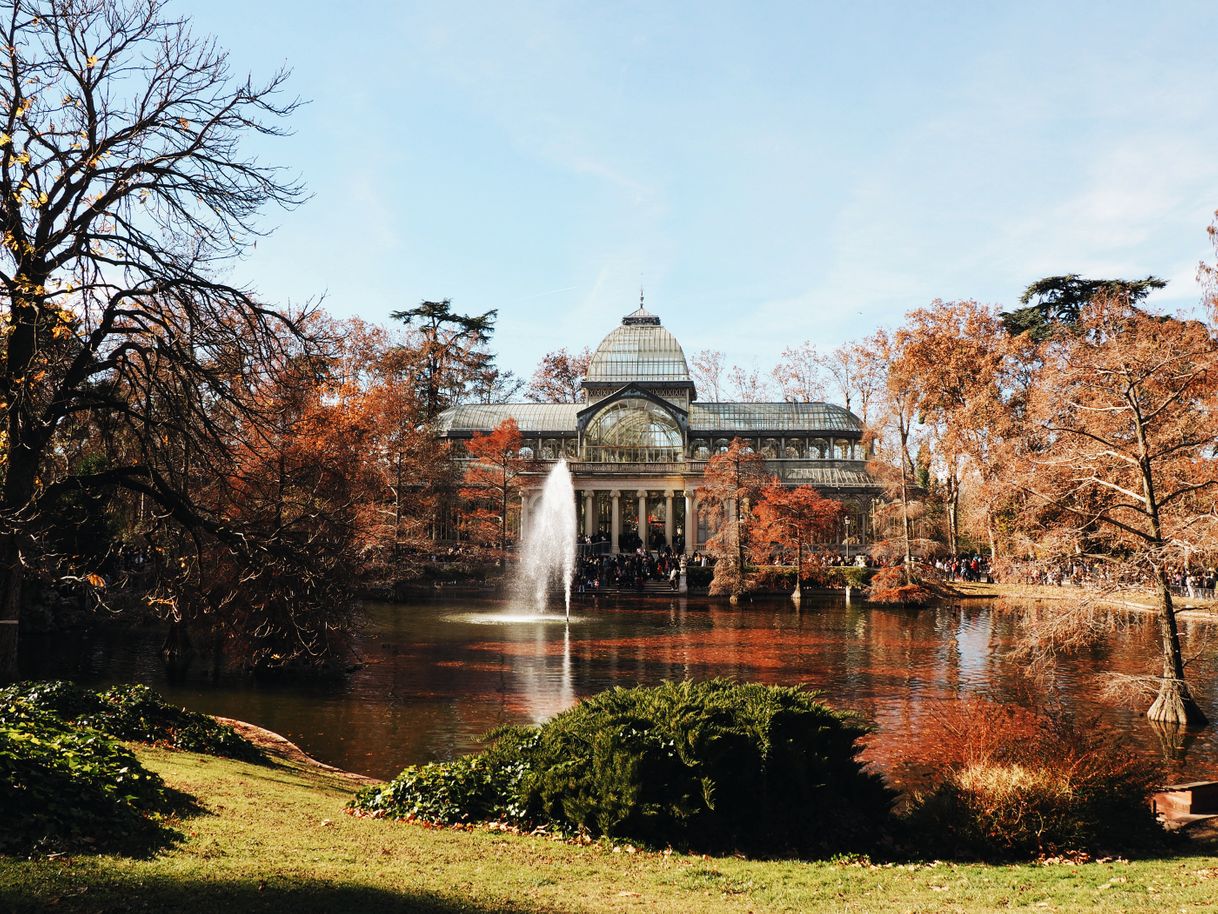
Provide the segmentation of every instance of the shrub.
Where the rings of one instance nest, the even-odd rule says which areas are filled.
[[[866,586],[873,574],[873,569],[867,567],[854,565],[831,566],[824,569],[823,576],[827,586],[841,588],[850,587],[857,590]]]
[[[717,681],[669,683],[653,688],[616,688],[593,697],[537,728],[516,728],[500,733],[487,753],[447,764],[410,768],[391,784],[361,792],[352,805],[375,813],[451,822],[502,818],[523,826],[548,825],[567,831],[703,850],[820,853],[868,847],[885,825],[893,796],[877,777],[862,771],[857,740],[866,730],[854,716],[830,710],[801,689]]]
[[[761,565],[754,568],[749,582],[750,590],[790,592],[794,590],[796,579],[794,567],[771,565]]]
[[[25,854],[55,851],[107,851],[146,853],[175,837],[164,821],[164,815],[183,807],[184,796],[168,789],[157,774],[145,770],[129,750],[92,728],[74,726],[17,698],[0,697],[0,845],[0,852]]]
[[[879,603],[898,603],[905,606],[922,606],[951,595],[952,591],[943,580],[942,575],[932,566],[919,562],[914,562],[908,568],[903,564],[884,567],[875,572],[870,581],[868,600]]]
[[[486,752],[462,757],[449,762],[410,766],[390,783],[362,789],[350,805],[378,816],[388,816],[448,825],[486,821],[525,822],[525,811],[519,803],[521,779],[526,769],[528,753],[536,744],[537,732],[535,728],[508,728],[493,731],[486,737],[494,743]]]
[[[263,759],[263,753],[229,727],[219,723],[211,717],[168,704],[153,690],[142,684],[118,685],[100,692],[62,681],[25,682],[0,690],[0,701],[20,701],[31,707],[122,740],[166,744],[182,750],[252,761]]]
[[[687,586],[691,588],[708,588],[713,578],[714,567],[712,566],[688,565],[686,574]]]
[[[933,788],[915,797],[907,820],[920,847],[945,855],[1007,859],[1142,849],[1161,843],[1164,834],[1152,815],[1147,798],[1162,774],[1155,765],[1126,750],[1116,737],[1099,729],[1095,722],[1081,723],[1063,711],[1032,712],[973,702],[939,728],[949,737],[951,760]],[[962,716],[972,712],[972,723]]]

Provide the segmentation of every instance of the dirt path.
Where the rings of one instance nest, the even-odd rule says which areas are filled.
[[[964,598],[1013,598],[1037,600],[1079,600],[1086,597],[1108,605],[1120,607],[1131,611],[1151,613],[1157,612],[1150,595],[1127,591],[1108,593],[1094,592],[1075,587],[971,582],[953,582],[951,586]],[[1218,621],[1218,601],[1173,596],[1173,603],[1177,612],[1185,614],[1186,618]]]
[[[337,776],[359,786],[383,783],[381,780],[325,764],[304,753],[298,746],[281,735],[269,730],[247,722],[229,718],[216,716],[215,720],[232,728],[240,735],[270,755]]]

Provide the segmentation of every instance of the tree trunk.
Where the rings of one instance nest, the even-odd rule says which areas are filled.
[[[1202,726],[1209,722],[1193,697],[1184,679],[1183,662],[1176,617],[1165,571],[1160,568],[1158,572],[1159,585],[1160,623],[1163,651],[1163,671],[1158,695],[1147,712],[1147,717],[1154,721],[1171,724],[1181,724],[1191,726]]]
[[[959,482],[953,477],[949,477],[948,523],[949,527],[949,550],[953,556],[959,555]]]
[[[9,534],[0,539],[0,683],[14,681],[18,678],[18,656],[21,600],[23,575],[17,539],[14,534]]]
[[[0,535],[0,682],[16,679],[18,675],[18,652],[24,578],[23,546],[25,537],[18,531],[29,523],[28,508],[34,496],[38,464],[45,447],[45,438],[39,434],[29,403],[31,395],[28,384],[38,346],[40,303],[22,294],[22,288],[40,288],[46,281],[46,271],[23,265],[18,268],[16,289],[9,287],[11,298],[10,326],[3,369],[8,411],[5,424],[2,460],[5,470],[0,514],[12,532]]]
[[[1147,712],[1148,719],[1164,723],[1202,726],[1207,723],[1207,719],[1193,698],[1184,679],[1183,661],[1176,618],[1166,570],[1157,560],[1155,570],[1158,588],[1163,659],[1163,671],[1158,695]],[[1146,506],[1150,521],[1151,535],[1148,543],[1156,552],[1163,547],[1163,536],[1159,506],[1146,432],[1146,421],[1135,397],[1128,394],[1132,412],[1135,417],[1140,469]]]

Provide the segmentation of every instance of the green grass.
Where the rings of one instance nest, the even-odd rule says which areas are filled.
[[[161,749],[135,747],[140,758],[172,786],[196,795],[205,812],[177,824],[183,840],[151,860],[103,856],[24,861],[0,857],[0,911],[155,912],[346,911],[368,914],[385,911],[468,912],[529,911],[765,912],[777,911],[898,912],[1129,911],[1166,912],[1213,910],[1218,893],[1218,858],[1199,853],[1155,860],[1064,866],[901,865],[869,868],[845,863],[772,862],[628,852],[602,845],[578,847],[549,840],[483,831],[464,832],[350,817],[342,810],[354,787],[341,777],[286,763],[264,766]]]

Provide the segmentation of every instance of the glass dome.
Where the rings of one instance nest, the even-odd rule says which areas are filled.
[[[607,335],[593,353],[585,380],[589,382],[627,383],[632,381],[653,382],[689,382],[689,370],[682,348],[674,336],[661,325],[660,318],[641,307],[622,319],[622,324]]]

